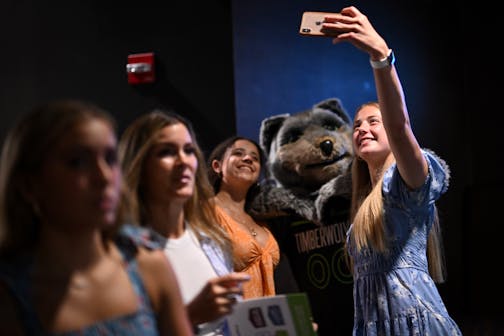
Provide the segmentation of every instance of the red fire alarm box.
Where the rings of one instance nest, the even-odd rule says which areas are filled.
[[[136,84],[151,83],[155,81],[155,74],[154,53],[150,52],[148,53],[144,53],[132,54],[128,55],[127,63],[126,67],[128,82],[130,84]]]

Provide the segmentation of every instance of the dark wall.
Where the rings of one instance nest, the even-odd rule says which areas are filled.
[[[78,1],[51,0],[47,1],[19,0],[2,1],[3,8],[0,12],[0,57],[1,71],[0,110],[2,114],[0,133],[2,137],[15,118],[40,102],[61,97],[89,99],[108,109],[118,118],[121,128],[138,115],[154,107],[172,107],[193,121],[204,149],[210,148],[217,142],[215,135],[224,136],[235,133],[232,45],[230,6],[228,1],[211,0],[199,3],[197,8],[186,2],[144,0],[140,2]],[[127,82],[126,67],[128,54],[154,51],[156,56],[157,80],[153,85],[130,86]]]
[[[306,10],[338,10],[349,1],[206,1],[197,3],[143,1],[138,4],[100,1],[63,1],[5,0],[0,11],[0,113],[0,134],[2,138],[15,119],[36,104],[53,98],[66,97],[89,99],[108,109],[117,117],[122,128],[134,118],[154,107],[172,107],[193,121],[204,149],[208,149],[225,137],[237,132],[256,138],[260,120],[266,116],[279,113],[294,113],[330,96],[339,96],[351,114],[358,103],[374,97],[372,77],[366,57],[349,46],[333,46],[327,41],[298,37],[297,32],[301,11]],[[448,308],[469,335],[495,326],[504,309],[498,303],[504,299],[498,274],[502,255],[502,218],[499,209],[504,183],[499,162],[504,144],[501,127],[502,54],[497,51],[498,12],[483,0],[469,7],[466,3],[428,0],[408,1],[353,1],[367,13],[397,53],[397,64],[405,89],[412,120],[419,141],[445,158],[452,168],[451,188],[438,204],[444,229],[449,281],[439,287]],[[125,69],[127,54],[153,51],[157,56],[157,83],[148,86],[132,87],[127,83]]]
[[[457,49],[458,69],[463,72],[463,90],[458,96],[458,109],[450,113],[451,120],[463,115],[465,128],[452,132],[452,141],[464,147],[463,163],[469,171],[464,190],[464,203],[453,207],[454,211],[459,211],[463,214],[462,229],[464,236],[458,256],[463,264],[464,291],[460,294],[464,299],[464,310],[467,315],[476,317],[481,323],[481,329],[472,328],[473,335],[503,335],[502,317],[504,309],[498,302],[504,302],[504,293],[501,278],[496,272],[502,266],[504,221],[501,211],[502,207],[504,182],[501,160],[504,144],[500,122],[502,115],[502,95],[504,91],[502,58],[499,52],[502,30],[502,18],[500,12],[487,1],[478,2],[476,13],[482,11],[485,15],[476,27],[468,23],[474,16],[475,8],[465,6],[460,23],[460,33],[455,36],[459,43]]]

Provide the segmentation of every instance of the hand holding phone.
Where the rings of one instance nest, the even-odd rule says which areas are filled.
[[[324,18],[328,15],[334,14],[335,13],[307,11],[303,13],[300,27],[298,32],[302,35],[309,36],[333,37],[337,36],[337,33],[330,33],[322,31],[322,25],[324,22]]]

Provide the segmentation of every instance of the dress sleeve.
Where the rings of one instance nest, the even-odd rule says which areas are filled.
[[[128,244],[136,246],[141,246],[150,250],[159,249],[163,249],[166,243],[166,239],[151,229],[150,228],[129,224],[124,224],[121,228],[116,238],[116,242],[123,244]]]
[[[396,163],[392,164],[387,170],[384,175],[382,192],[386,201],[394,202],[400,206],[423,206],[427,203],[433,203],[448,189],[450,176],[450,171],[446,162],[429,149],[423,149],[422,152],[427,161],[428,167],[428,174],[424,184],[420,187],[413,190],[408,188],[400,176]]]

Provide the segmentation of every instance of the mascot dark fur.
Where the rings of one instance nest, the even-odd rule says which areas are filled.
[[[351,121],[339,99],[332,98],[323,101],[306,110],[292,115],[284,114],[268,117],[262,121],[260,132],[260,144],[268,159],[267,175],[259,194],[251,201],[249,211],[254,217],[268,222],[280,246],[282,253],[281,263],[275,271],[277,294],[299,291],[307,293],[310,299],[314,320],[319,326],[318,336],[351,335],[353,322],[352,277],[346,263],[344,249],[345,235],[349,225],[350,198],[351,194],[352,129]]]

